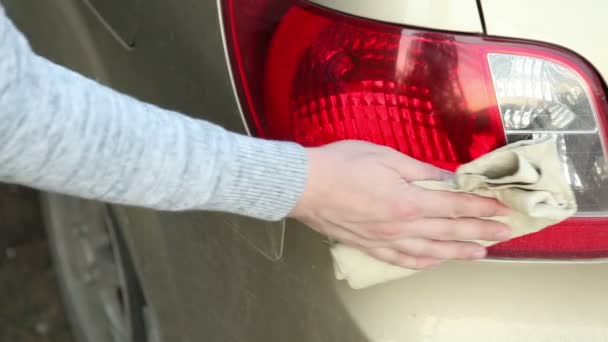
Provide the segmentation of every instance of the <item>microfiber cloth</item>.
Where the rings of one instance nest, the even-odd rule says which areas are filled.
[[[482,196],[494,198],[513,209],[508,216],[487,218],[505,223],[513,229],[513,237],[525,235],[557,223],[573,215],[577,209],[575,197],[565,177],[557,150],[555,139],[550,136],[538,139],[520,141],[497,149],[469,163],[463,165],[457,169],[454,179],[447,181],[421,181],[412,183],[429,190],[473,193]],[[333,257],[335,274],[338,279],[346,280],[352,288],[359,289],[408,276],[418,271],[395,266],[373,258],[355,248],[336,243],[330,248]],[[476,241],[486,247],[494,242]]]

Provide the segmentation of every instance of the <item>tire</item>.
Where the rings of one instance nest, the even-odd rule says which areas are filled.
[[[43,215],[48,236],[52,256],[63,299],[74,336],[79,342],[152,342],[147,336],[146,303],[130,257],[119,228],[109,207],[100,203],[60,195],[43,193],[41,197]]]

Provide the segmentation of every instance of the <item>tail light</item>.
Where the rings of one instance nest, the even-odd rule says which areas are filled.
[[[296,141],[306,146],[316,146],[344,139],[358,139],[389,146],[418,159],[451,170],[506,143],[546,135],[556,135],[565,174],[576,193],[580,211],[577,217],[539,232],[490,247],[490,257],[554,258],[561,259],[608,257],[608,166],[605,159],[606,101],[602,85],[595,73],[583,60],[568,51],[543,44],[408,28],[346,16],[296,0],[224,0],[224,19],[233,70],[243,109],[255,134],[266,138]]]

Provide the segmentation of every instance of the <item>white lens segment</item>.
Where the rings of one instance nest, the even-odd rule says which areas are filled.
[[[497,99],[508,143],[521,140],[550,135],[556,138],[565,175],[576,194],[580,215],[591,216],[599,216],[608,215],[608,172],[602,139],[598,129],[597,111],[584,80],[577,72],[564,65],[545,59],[523,55],[496,53],[489,53],[488,58]]]
[[[521,133],[526,132],[533,133],[541,131],[586,132],[595,132],[597,128],[594,108],[581,78],[573,71],[562,65],[540,58],[518,55],[493,53],[488,55],[494,85],[499,106],[504,122],[507,133]]]

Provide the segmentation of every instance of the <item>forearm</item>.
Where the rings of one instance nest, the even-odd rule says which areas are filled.
[[[105,201],[169,210],[202,209],[229,211],[266,219],[277,219],[287,214],[303,190],[306,174],[306,159],[304,149],[296,144],[263,141],[231,133],[217,126],[144,103],[114,91],[34,55],[25,41],[0,12],[0,165],[0,180]]]

